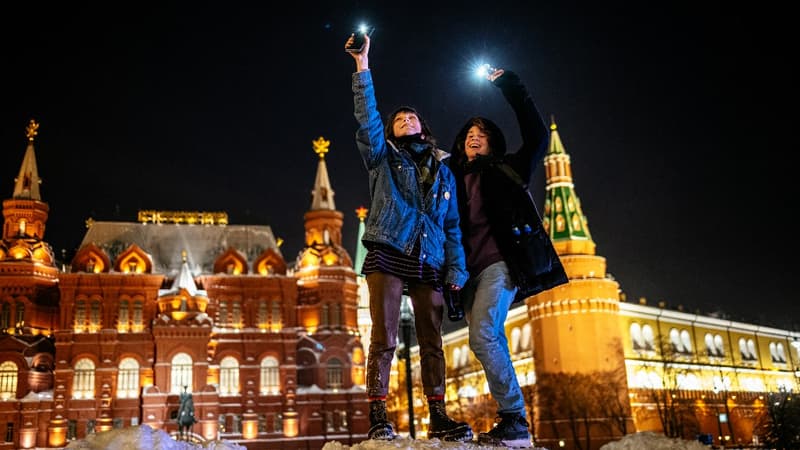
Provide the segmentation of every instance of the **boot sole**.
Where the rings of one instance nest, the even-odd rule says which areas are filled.
[[[474,435],[471,429],[468,425],[463,425],[450,430],[438,432],[428,432],[428,439],[438,439],[442,441],[459,442],[468,442],[473,440]]]

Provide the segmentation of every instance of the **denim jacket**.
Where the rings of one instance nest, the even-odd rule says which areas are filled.
[[[441,161],[450,155],[439,149],[434,150],[434,161],[432,171],[435,175],[433,185],[423,199],[414,161],[405,151],[401,151],[385,139],[383,122],[377,108],[371,72],[367,71],[353,73],[354,114],[359,126],[356,135],[356,143],[369,174],[371,205],[365,226],[362,242],[384,244],[393,247],[407,255],[411,254],[418,238],[420,242],[420,258],[434,269],[444,270],[444,283],[463,286],[468,277],[465,267],[465,257],[461,240],[455,179],[449,168]]]

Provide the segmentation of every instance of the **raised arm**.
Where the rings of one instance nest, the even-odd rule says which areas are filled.
[[[488,77],[500,90],[515,113],[522,139],[522,147],[514,154],[508,155],[508,161],[525,181],[529,180],[534,169],[544,156],[549,138],[548,130],[536,105],[528,91],[517,74],[511,71],[500,69]]]

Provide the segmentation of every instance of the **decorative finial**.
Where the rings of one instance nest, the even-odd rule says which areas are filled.
[[[35,137],[38,133],[39,124],[34,121],[36,120],[32,119],[31,119],[27,127],[26,128],[26,134],[29,141],[29,142],[33,142],[33,141]]]
[[[312,142],[314,148],[314,152],[318,154],[321,159],[324,159],[325,155],[329,150],[330,142],[329,140],[325,140],[321,135],[320,137]]]
[[[278,237],[276,243],[277,247],[279,247],[280,248],[284,242],[284,240],[282,238]]]
[[[555,116],[551,114],[551,122],[550,129],[553,131],[555,131],[557,128],[554,117]]]
[[[85,224],[86,228],[89,229],[94,225],[95,220],[91,217],[87,218],[89,219],[86,219]]]
[[[366,218],[368,211],[367,207],[366,209],[363,205],[358,207],[355,211],[360,221],[362,221]]]
[[[181,255],[182,259],[182,263],[186,263],[187,261],[187,252],[186,250],[182,250]]]

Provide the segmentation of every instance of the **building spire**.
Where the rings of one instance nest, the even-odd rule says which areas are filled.
[[[359,226],[357,236],[356,251],[354,265],[354,270],[358,276],[360,275],[366,255],[367,251],[362,241],[362,238],[365,231],[365,220],[369,210],[363,206],[359,206],[355,211],[359,220]]]
[[[39,125],[32,118],[26,128],[26,135],[28,139],[28,144],[18,176],[15,179],[15,185],[13,195],[13,199],[24,199],[41,201],[39,186],[41,179],[39,178],[35,155],[33,141],[38,132]]]
[[[325,138],[321,136],[312,142],[315,151],[319,156],[318,168],[314,185],[312,192],[312,202],[310,210],[335,210],[334,196],[334,192],[331,186],[325,161],[325,154],[329,151],[330,141],[323,139]]]
[[[595,244],[592,240],[587,219],[582,211],[580,201],[575,191],[572,174],[570,157],[566,152],[557,129],[555,119],[551,117],[551,131],[549,147],[544,160],[544,164],[546,175],[546,195],[544,209],[543,223],[553,242],[555,247],[559,254],[595,254]]]

